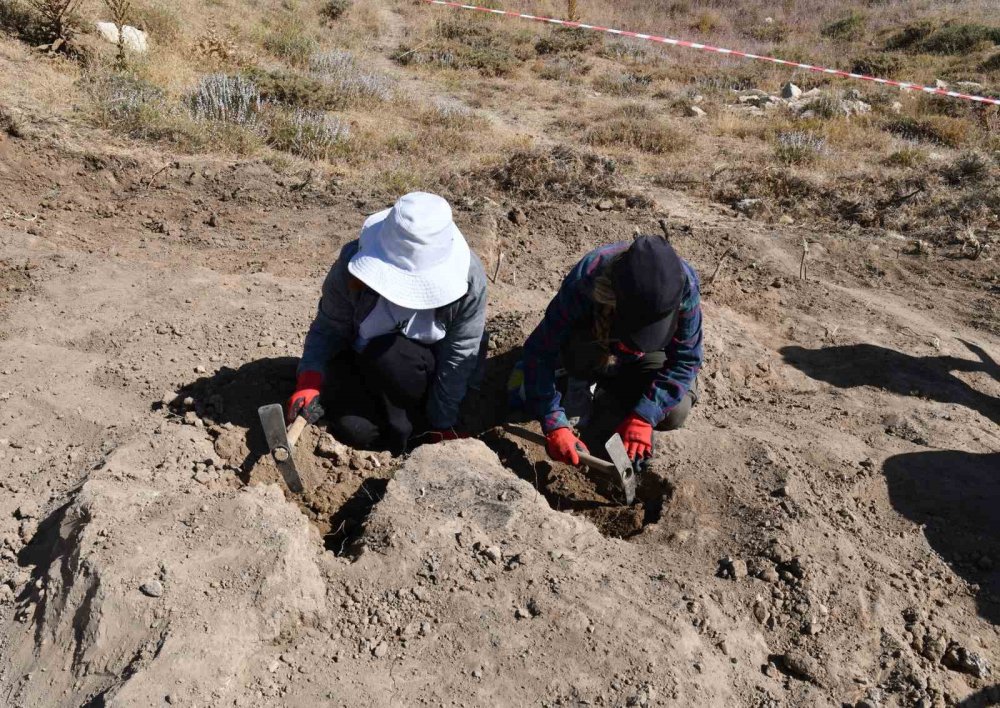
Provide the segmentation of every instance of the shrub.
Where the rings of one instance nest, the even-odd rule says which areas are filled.
[[[620,41],[606,43],[598,53],[601,57],[615,61],[627,63],[642,64],[650,62],[651,58],[648,50],[644,47],[633,43]]]
[[[964,119],[938,115],[921,117],[901,116],[888,120],[884,125],[885,129],[910,140],[922,140],[936,143],[949,147],[960,147],[968,141],[974,126]]]
[[[909,49],[932,33],[935,28],[934,24],[929,21],[924,20],[908,25],[890,37],[886,44],[886,49],[893,50],[898,50]]]
[[[812,111],[817,117],[828,119],[844,114],[842,102],[839,98],[828,94],[822,94],[808,102],[804,107],[806,111]]]
[[[984,45],[995,45],[1000,44],[1000,27],[992,27],[976,24],[951,24],[942,27],[925,38],[920,42],[918,48],[922,51],[935,54],[950,55],[962,54],[975,50]]]
[[[547,80],[554,80],[568,82],[576,81],[590,72],[591,66],[580,58],[573,56],[566,57],[560,56],[554,56],[546,59],[537,64],[534,70],[540,78]]]
[[[490,171],[489,176],[498,188],[518,198],[531,199],[547,198],[568,201],[610,196],[616,193],[618,177],[616,161],[588,152],[581,152],[566,146],[557,146],[550,149],[534,149],[517,151],[508,158],[505,163]]]
[[[745,31],[748,36],[758,41],[776,44],[784,42],[791,35],[791,28],[784,21],[772,21],[770,22],[761,22],[753,24]]]
[[[927,152],[915,146],[908,146],[891,153],[883,162],[890,166],[909,168],[915,167],[925,164],[928,158]]]
[[[686,144],[686,139],[668,125],[657,119],[642,119],[616,118],[594,126],[584,135],[584,142],[591,145],[602,146],[615,146],[633,149],[652,154],[663,154],[675,151]]]
[[[153,40],[164,42],[172,41],[180,35],[181,23],[176,11],[165,3],[157,2],[152,2],[136,6],[133,11],[134,19],[137,27],[149,33]]]
[[[705,10],[700,13],[694,22],[690,26],[692,30],[705,34],[715,31],[721,26],[721,19],[719,15],[713,11]]]
[[[828,24],[821,29],[821,35],[828,38],[838,41],[851,41],[861,39],[864,34],[866,19],[863,14],[856,12],[851,12],[848,16]]]
[[[85,86],[94,103],[97,113],[97,121],[103,127],[115,129],[136,137],[152,137],[155,126],[161,122],[166,106],[163,92],[157,87],[131,74],[123,73],[116,73],[107,75],[90,77]]]
[[[899,57],[891,54],[883,53],[872,53],[856,58],[851,65],[851,72],[884,78],[895,78],[903,67],[903,63]]]
[[[256,83],[244,77],[221,74],[215,74],[202,77],[197,87],[187,96],[187,103],[192,116],[198,121],[213,121],[233,124],[245,127],[253,127],[257,124],[262,106],[261,96]]]
[[[291,113],[275,112],[270,116],[267,125],[268,143],[276,149],[291,153],[310,160],[328,160],[350,136],[349,126],[339,119],[320,112],[306,111],[298,109]]]
[[[362,69],[350,52],[336,50],[315,54],[310,58],[309,67],[312,73],[323,78],[347,104],[354,105],[387,101],[393,97],[393,89],[390,80],[383,75]]]
[[[598,33],[576,28],[558,28],[549,35],[538,40],[535,45],[536,52],[541,55],[567,53],[577,53],[586,51],[601,44],[602,38]]]
[[[827,151],[826,140],[814,134],[800,131],[779,133],[775,149],[775,155],[779,161],[785,164],[805,164],[813,162]]]
[[[603,74],[594,81],[594,89],[616,96],[635,96],[646,92],[652,83],[652,77],[647,75],[628,72],[627,73]]]
[[[942,170],[942,174],[948,182],[954,185],[982,182],[991,175],[992,169],[988,160],[980,154],[972,152],[962,154],[955,159],[953,163],[947,166]]]
[[[9,136],[17,138],[23,137],[23,132],[16,118],[4,107],[0,105],[0,131]]]
[[[297,23],[287,23],[281,25],[266,36],[263,42],[264,49],[273,55],[295,65],[301,66],[306,64],[317,49],[317,43],[315,39],[307,34],[302,26]]]
[[[402,45],[392,54],[392,59],[403,66],[424,64],[453,69],[477,69],[483,76],[496,77],[507,76],[515,70],[523,60],[514,50],[514,42],[510,36],[482,23],[452,20],[439,22],[434,28],[434,39],[415,45]]]
[[[345,14],[352,5],[352,0],[326,0],[320,9],[320,15],[325,19],[329,21],[335,21]]]
[[[77,11],[84,0],[28,0],[29,5],[38,15],[40,19],[39,27],[42,32],[46,34],[49,40],[69,38],[75,30],[78,24]]]

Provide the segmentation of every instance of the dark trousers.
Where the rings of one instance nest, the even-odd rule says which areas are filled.
[[[394,454],[402,454],[415,430],[422,431],[426,428],[425,409],[427,397],[436,368],[434,353],[430,347],[397,334],[388,334],[372,340],[361,353],[344,352],[331,363],[328,388],[324,390],[322,402],[335,438],[356,449],[388,450]]]
[[[649,390],[655,377],[668,361],[663,351],[647,353],[637,361],[620,363],[608,369],[604,367],[608,347],[595,339],[588,326],[574,329],[562,352],[562,363],[569,376],[597,384],[590,421],[582,433],[584,443],[593,450],[603,450],[604,443]],[[661,432],[682,428],[698,398],[698,388],[696,380],[687,395],[655,428]]]

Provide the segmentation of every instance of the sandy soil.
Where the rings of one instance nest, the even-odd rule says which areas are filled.
[[[256,406],[285,399],[323,274],[366,215],[385,205],[362,192],[281,177],[262,164],[104,150],[36,132],[21,139],[0,138],[0,677],[0,702],[10,706],[285,705],[986,705],[999,700],[993,671],[1000,663],[1000,325],[994,260],[902,255],[902,243],[869,232],[833,233],[805,225],[767,226],[673,192],[653,191],[653,210],[466,199],[455,205],[459,223],[491,271],[502,251],[504,264],[490,292],[491,385],[467,406],[467,422],[483,439],[422,449],[406,461],[338,449],[318,427],[308,430],[297,452],[310,490],[300,499],[282,492],[256,426]],[[603,485],[492,429],[503,420],[498,382],[569,266],[596,245],[652,229],[667,215],[676,245],[704,276],[707,355],[702,398],[685,430],[658,436],[658,453],[637,509],[618,508]],[[802,239],[809,239],[809,280],[798,280]],[[507,217],[515,205],[526,214],[520,225]]]

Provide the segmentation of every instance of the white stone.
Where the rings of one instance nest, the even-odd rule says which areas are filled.
[[[695,105],[692,105],[687,108],[686,113],[689,117],[699,118],[707,116],[707,112],[703,109]]]
[[[793,83],[789,82],[784,84],[781,91],[781,97],[785,99],[792,99],[797,98],[803,94],[802,89]]]
[[[147,33],[129,25],[124,25],[121,31],[121,38],[125,48],[136,53],[142,54],[148,52],[148,42]],[[110,22],[97,22],[95,25],[97,31],[103,39],[112,44],[118,45],[119,41],[119,30],[117,24]]]

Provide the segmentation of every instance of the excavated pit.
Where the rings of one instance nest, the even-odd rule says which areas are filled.
[[[637,500],[632,506],[626,506],[615,480],[571,466],[552,462],[540,447],[515,437],[499,427],[486,432],[480,437],[498,456],[502,464],[521,478],[532,484],[544,497],[553,509],[581,516],[591,521],[604,536],[626,539],[636,536],[647,526],[660,520],[664,506],[673,493],[669,483],[651,474],[646,475],[637,491]]]

